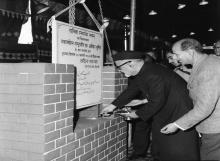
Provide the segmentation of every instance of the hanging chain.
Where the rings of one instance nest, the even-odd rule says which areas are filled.
[[[75,9],[76,11],[75,5],[73,6],[69,9],[69,23],[75,25]],[[74,3],[76,3],[76,0],[69,0],[69,6],[73,4]]]
[[[111,58],[112,56],[112,54],[109,41],[108,38],[107,32],[105,28],[104,30],[104,34],[106,41],[108,49],[110,56]],[[101,2],[101,0],[98,0],[99,8],[100,10],[101,20],[103,23],[104,18],[103,13]]]

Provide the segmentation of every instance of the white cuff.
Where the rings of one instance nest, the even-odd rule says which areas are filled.
[[[187,129],[185,129],[180,126],[175,122],[173,124],[177,127],[183,131],[185,130]]]

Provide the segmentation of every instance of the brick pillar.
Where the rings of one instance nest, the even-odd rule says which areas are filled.
[[[32,63],[6,63],[0,65],[0,160],[3,161],[92,161],[107,161],[114,160],[121,161],[125,160],[126,148],[126,131],[127,127],[122,118],[101,119],[93,120],[79,120],[77,129],[73,130],[74,88],[74,66],[70,65],[60,64]],[[123,82],[120,77],[119,82]]]

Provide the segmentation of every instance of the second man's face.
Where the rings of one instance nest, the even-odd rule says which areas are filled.
[[[170,53],[167,54],[167,58],[169,63],[174,65],[175,66],[179,66],[179,63],[177,59],[176,55],[170,52]]]
[[[172,50],[173,50],[173,54],[175,55],[178,62],[179,63],[182,65],[190,64],[191,60],[190,61],[191,57],[191,56],[188,51],[183,51],[179,48],[181,47],[177,45],[175,45]]]

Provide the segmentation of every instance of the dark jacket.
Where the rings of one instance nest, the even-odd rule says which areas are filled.
[[[198,140],[197,135],[194,129],[192,129],[186,132],[179,131],[175,134],[167,135],[160,133],[160,129],[167,124],[173,122],[181,116],[188,112],[193,106],[192,101],[189,96],[185,81],[181,77],[171,70],[160,65],[151,63],[145,63],[139,73],[133,78],[131,83],[128,87],[112,104],[120,108],[131,101],[138,95],[143,95],[147,97],[148,103],[144,105],[135,112],[142,120],[146,121],[152,118],[152,126],[153,144],[154,140],[157,145],[159,154],[161,160],[185,160],[190,159],[197,160],[199,155],[198,150]]]

